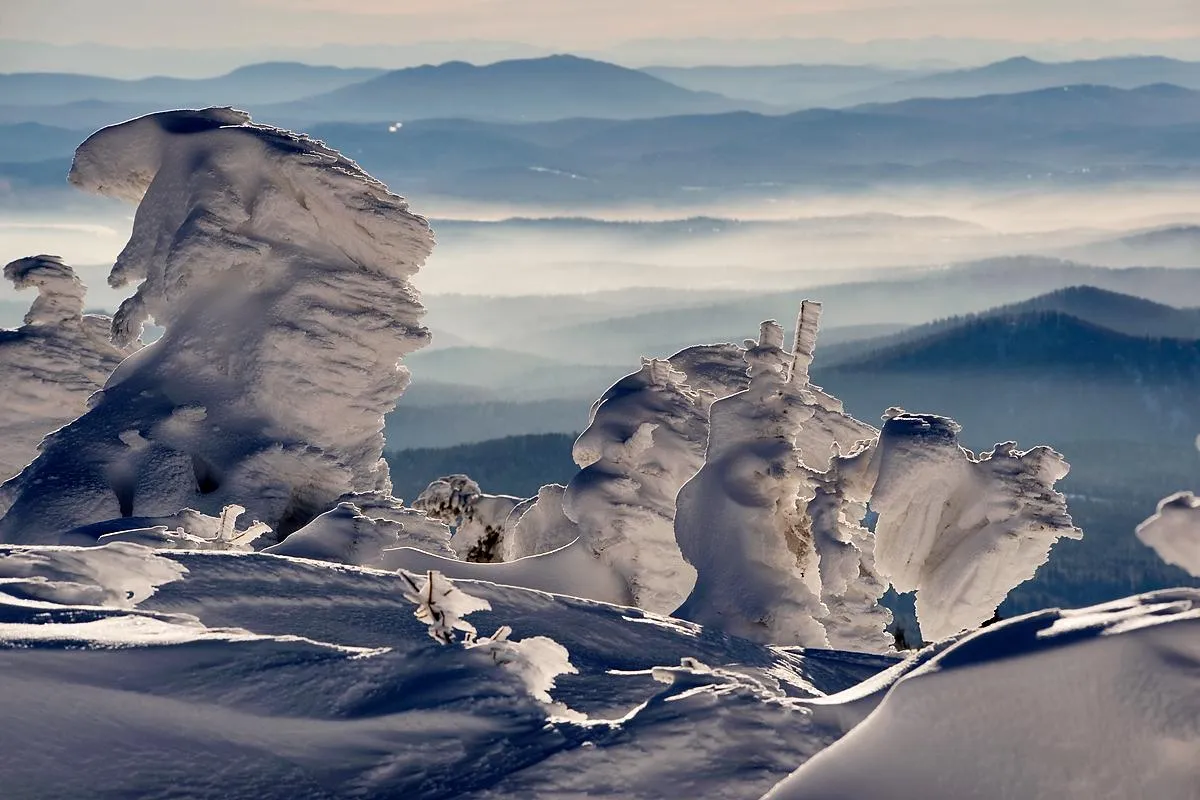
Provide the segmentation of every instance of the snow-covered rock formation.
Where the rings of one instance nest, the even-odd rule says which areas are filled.
[[[1136,528],[1136,535],[1145,544],[1150,547],[1166,562],[1180,567],[1195,577],[1200,577],[1200,498],[1191,492],[1179,492],[1164,499],[1159,503],[1155,514]]]
[[[514,496],[485,494],[477,482],[462,473],[443,477],[431,482],[413,502],[413,508],[450,527],[453,531],[451,546],[460,559],[471,562],[492,563],[504,560],[506,532],[511,513],[524,501]]]
[[[80,416],[87,408],[88,398],[101,388],[118,364],[140,345],[134,343],[120,348],[109,341],[110,318],[83,314],[85,288],[70,266],[55,256],[41,255],[15,260],[4,267],[4,275],[17,289],[36,288],[38,293],[24,319],[25,324],[17,330],[0,330],[0,483],[7,481],[33,460],[43,437]],[[4,491],[0,491],[0,514],[7,508]]]
[[[668,361],[646,359],[639,371],[620,380],[602,396],[593,409],[591,422],[574,444],[573,457],[582,470],[569,482],[562,500],[565,514],[579,526],[581,539],[603,563],[617,572],[627,582],[636,605],[663,614],[675,610],[695,583],[695,571],[684,559],[674,536],[676,494],[703,464],[711,397],[692,390]]]
[[[1012,589],[1033,576],[1059,538],[1081,538],[1067,511],[1065,497],[1052,487],[1070,470],[1062,456],[1044,445],[1022,452],[1010,441],[976,457],[958,443],[959,425],[949,418],[890,410],[874,457],[878,476],[869,502],[878,516],[875,529],[875,558],[878,569],[900,592],[917,591],[916,609],[923,636],[930,642],[985,623]]]
[[[149,318],[166,327],[166,335],[117,369],[88,413],[47,440],[38,459],[15,480],[12,506],[0,522],[0,542],[53,542],[63,530],[121,516],[165,516],[187,506],[211,514],[237,502],[283,537],[308,523],[348,493],[391,490],[386,465],[381,458],[383,420],[409,381],[398,360],[429,341],[418,296],[410,281],[431,251],[433,239],[427,222],[349,159],[305,136],[257,124],[241,111],[217,108],[154,114],[100,130],[78,148],[69,180],[79,188],[139,203],[130,240],[113,267],[110,284],[140,283],[113,319],[114,341],[127,347]]]

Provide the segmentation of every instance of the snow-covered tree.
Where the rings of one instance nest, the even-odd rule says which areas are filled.
[[[110,284],[139,283],[113,319],[112,334],[119,347],[129,346],[149,318],[166,327],[165,335],[115,372],[89,412],[45,441],[41,454],[14,482],[11,507],[0,521],[0,542],[55,542],[60,531],[121,516],[163,516],[188,506],[213,515],[226,505],[240,503],[282,537],[302,527],[349,492],[390,491],[383,449],[383,417],[402,393],[410,377],[398,360],[429,341],[417,293],[410,281],[434,246],[428,223],[348,158],[308,137],[253,123],[243,111],[216,108],[154,114],[100,130],[77,149],[69,180],[80,188],[138,203],[131,238],[112,268]]]
[[[1070,470],[1062,455],[1044,445],[1022,452],[1010,441],[976,457],[958,443],[959,424],[947,418],[890,409],[874,456],[878,477],[871,495],[871,507],[878,515],[875,530],[876,567],[900,592],[917,591],[916,609],[923,636],[930,642],[985,623],[1012,589],[1032,577],[1058,539],[1082,537],[1068,513],[1064,496],[1052,487]]]
[[[637,606],[664,614],[675,610],[695,582],[695,571],[684,559],[675,540],[674,523],[678,490],[702,466],[708,429],[708,407],[713,397],[690,389],[683,373],[673,368],[669,361],[646,359],[639,371],[620,380],[602,396],[593,409],[591,423],[574,444],[573,457],[582,470],[570,481],[562,500],[565,514],[578,525],[581,539],[602,562],[616,571],[628,584]]]
[[[38,293],[19,329],[0,331],[0,484],[12,477],[33,460],[43,437],[86,412],[89,397],[99,390],[120,362],[141,345],[137,342],[121,348],[109,342],[110,317],[83,314],[86,289],[69,265],[56,256],[42,255],[15,260],[4,267],[4,275],[17,289],[36,288]],[[0,491],[0,514],[7,508],[4,491]]]
[[[763,323],[758,341],[746,350],[750,387],[712,404],[709,441],[702,469],[678,492],[675,533],[685,559],[697,569],[696,585],[676,615],[750,639],[785,644],[828,647],[826,630],[818,620],[828,612],[822,603],[819,564],[810,527],[798,502],[809,476],[796,451],[796,437],[801,425],[813,418],[815,410],[802,395],[803,384],[791,382],[793,354],[784,349],[784,330],[773,321]]]
[[[783,644],[829,646],[830,642],[857,650],[887,650],[892,639],[884,632],[891,615],[878,602],[887,587],[874,568],[872,535],[863,525],[873,477],[862,454],[878,431],[844,413],[840,402],[809,381],[819,326],[821,305],[805,301],[798,319],[793,350],[783,349],[784,330],[772,321],[763,324],[758,342],[748,342],[744,355],[750,380],[749,387],[712,405],[709,444],[703,468],[680,493],[676,532],[684,554],[699,572],[696,588],[678,613],[749,638]]]
[[[505,536],[511,512],[524,501],[514,496],[484,494],[476,481],[461,473],[440,478],[430,483],[413,502],[413,508],[449,526],[453,531],[451,546],[460,559],[473,562],[490,563],[504,560]]]

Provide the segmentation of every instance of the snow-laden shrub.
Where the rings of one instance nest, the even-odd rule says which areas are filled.
[[[511,496],[485,494],[474,480],[463,474],[442,477],[430,483],[413,502],[413,508],[449,526],[452,530],[451,546],[460,559],[473,562],[490,563],[504,560],[505,536],[511,513],[524,500]]]
[[[475,627],[463,618],[475,612],[490,610],[489,601],[464,593],[453,582],[437,571],[429,571],[423,576],[402,571],[398,572],[406,587],[403,597],[416,605],[414,616],[428,626],[428,635],[443,645],[461,643],[466,649],[486,654],[497,665],[520,678],[529,694],[542,703],[555,706],[557,711],[571,713],[569,709],[554,703],[549,693],[559,675],[578,673],[569,658],[569,653],[561,644],[547,637],[536,636],[518,640],[511,640],[512,629],[502,625],[491,637],[479,637]]]

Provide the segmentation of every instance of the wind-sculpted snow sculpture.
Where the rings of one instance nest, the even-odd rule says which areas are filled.
[[[879,603],[889,585],[875,567],[875,535],[863,525],[875,477],[872,467],[870,446],[863,446],[846,457],[836,456],[831,460],[830,469],[822,474],[810,474],[810,487],[805,508],[819,560],[821,599],[826,609],[820,620],[826,631],[831,648],[856,651],[889,652],[895,648],[895,639],[887,629],[892,621],[891,612]]]
[[[703,468],[679,491],[674,531],[685,559],[697,569],[696,586],[675,615],[756,641],[822,647],[829,646],[825,629],[818,619],[827,611],[822,604],[819,566],[810,528],[797,502],[808,475],[795,450],[796,433],[816,412],[801,394],[802,385],[789,382],[792,354],[783,348],[784,329],[773,321],[763,323],[758,343],[746,350],[750,387],[711,405],[709,442]]]
[[[1137,537],[1167,563],[1178,566],[1195,577],[1200,577],[1200,498],[1191,492],[1179,492],[1164,499],[1159,503],[1155,514],[1136,528]]]
[[[188,506],[211,514],[237,502],[282,537],[301,527],[351,492],[391,491],[387,468],[381,457],[383,418],[406,387],[410,374],[398,361],[430,339],[420,320],[424,310],[410,281],[431,251],[433,239],[427,222],[349,159],[307,137],[251,122],[247,114],[227,108],[159,113],[102,129],[77,150],[69,181],[83,189],[139,203],[131,238],[112,269],[110,284],[141,282],[114,317],[112,332],[117,345],[127,346],[149,318],[166,327],[163,338],[121,365],[88,413],[47,440],[38,459],[16,479],[13,505],[0,523],[0,542],[54,542],[59,531],[120,516],[166,516]]]
[[[38,255],[11,262],[4,269],[4,276],[18,289],[35,287],[39,293],[25,317],[22,328],[0,331],[0,483],[12,478],[33,460],[43,437],[80,416],[87,408],[88,398],[101,388],[118,364],[141,344],[118,347],[109,342],[110,318],[83,314],[85,288],[72,269],[56,256]],[[0,514],[7,508],[4,491],[0,491]]]
[[[795,344],[790,352],[783,348],[784,330],[774,321],[763,323],[758,342],[748,341],[743,352],[749,375],[749,387],[712,405],[708,448],[703,468],[679,493],[675,532],[685,557],[698,571],[697,585],[677,614],[757,641],[823,647],[837,645],[859,650],[888,650],[892,639],[884,632],[891,616],[878,602],[887,587],[874,569],[872,535],[862,525],[874,473],[861,455],[878,431],[844,413],[841,403],[810,382],[808,371],[814,355],[821,305],[805,300],[797,324]]]
[[[430,483],[413,502],[413,508],[455,529],[450,544],[461,560],[491,564],[503,560],[506,530],[512,511],[524,501],[520,498],[504,495],[491,495],[483,493],[478,483],[465,475],[457,474],[440,478]]]
[[[961,427],[952,420],[934,415],[913,414],[891,409],[874,455],[878,477],[871,496],[871,508],[877,512],[875,557],[878,569],[901,592],[916,591],[916,611],[924,638],[930,642],[980,625],[992,616],[1009,591],[1030,578],[1047,559],[1052,546],[1060,538],[1080,539],[1082,534],[1073,524],[1063,495],[1052,488],[1070,470],[1062,455],[1043,445],[1021,453],[1011,441],[977,457],[959,445],[957,437]]]
[[[667,360],[646,360],[640,370],[619,381],[600,398],[593,411],[591,423],[574,444],[573,457],[582,470],[569,482],[562,501],[565,514],[579,526],[581,540],[603,562],[627,581],[636,606],[652,611],[669,614],[682,602],[695,583],[695,570],[684,559],[673,533],[678,490],[702,467],[708,431],[708,409],[713,397],[692,390]]]

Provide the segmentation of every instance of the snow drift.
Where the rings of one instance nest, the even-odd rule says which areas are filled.
[[[36,288],[38,293],[19,330],[0,330],[0,461],[0,483],[7,481],[33,460],[43,437],[80,416],[87,408],[88,398],[100,389],[119,363],[140,345],[136,342],[120,348],[109,341],[110,318],[83,314],[86,289],[70,267],[56,256],[42,255],[15,260],[4,267],[4,275],[17,289]],[[0,491],[0,514],[7,508],[6,491]]]
[[[283,537],[306,524],[347,493],[391,490],[382,452],[383,415],[394,406],[410,378],[398,360],[429,341],[418,296],[410,281],[434,245],[428,223],[350,160],[308,137],[251,122],[246,113],[224,108],[154,114],[100,130],[77,149],[69,180],[82,189],[139,203],[131,237],[112,269],[110,284],[139,283],[112,320],[113,341],[128,347],[150,318],[167,328],[163,337],[117,369],[88,413],[47,440],[39,457],[13,482],[11,507],[0,523],[0,542],[54,542],[61,531],[117,517],[168,515],[188,506],[210,514],[236,502]]]
[[[918,797],[956,798],[975,797],[991,800],[1130,798],[1193,800],[1200,795],[1200,590],[1166,590],[1075,611],[1043,611],[1006,621],[966,637],[899,679],[865,721],[770,792],[764,800],[907,800]],[[820,702],[837,706],[838,696]]]

